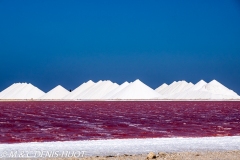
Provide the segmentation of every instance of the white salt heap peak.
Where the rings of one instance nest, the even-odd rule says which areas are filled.
[[[170,99],[204,99],[204,98],[207,94],[208,93],[204,93],[197,91],[199,90],[204,86],[207,84],[204,80],[200,80],[200,81],[191,87],[187,89],[186,90],[172,95],[167,98]]]
[[[109,98],[112,99],[126,99],[130,100],[137,99],[158,99],[156,98],[161,97],[161,95],[148,86],[143,83],[139,80],[138,79],[131,83],[123,89],[111,97]]]
[[[155,89],[155,91],[159,92],[165,88],[169,86],[165,83],[162,84],[162,85]]]
[[[101,98],[103,99],[111,99],[112,96],[119,92],[127,86],[130,84],[127,82],[125,82],[122,84],[121,85],[110,92],[109,92],[105,95]]]
[[[207,84],[204,80],[200,80],[200,81],[196,83],[193,87],[189,88],[189,90],[196,91],[194,90],[199,90],[200,89]]]
[[[179,81],[177,82],[175,81],[168,86],[162,89],[157,93],[159,93],[166,96],[170,96],[177,93],[182,92],[188,89],[193,86],[195,86],[191,83],[187,83],[186,81]]]
[[[216,94],[220,94],[233,96],[237,96],[237,94],[231,90],[230,90],[226,87],[217,81],[216,80],[212,80],[212,81],[205,85],[202,89],[202,91],[205,91],[206,90],[211,93]]]
[[[12,85],[3,91],[1,92],[0,99],[13,99],[11,100],[18,99],[36,99],[44,95],[45,93],[36,87],[29,83],[17,83]]]
[[[86,94],[90,93],[93,89],[94,88],[97,86],[99,86],[102,82],[102,80],[98,81],[97,83],[95,83],[92,85],[86,88],[86,89],[81,91],[72,98],[73,99],[81,99],[83,95],[84,96]]]
[[[95,84],[92,80],[90,80],[87,82],[82,84],[67,95],[64,97],[62,98],[65,99],[69,99],[69,100],[73,99],[78,95],[86,90]]]
[[[106,80],[108,81],[100,81],[98,82],[94,85],[84,92],[81,93],[75,97],[73,98],[76,99],[102,99],[102,97],[103,97],[109,92],[110,92],[119,86],[118,84],[114,83],[110,82],[112,81]]]
[[[70,93],[69,91],[64,88],[60,85],[57,86],[51,90],[41,97],[38,99],[49,99],[47,100],[52,99],[61,99]]]
[[[213,100],[230,99],[239,99],[239,97],[236,93],[224,86],[220,83],[215,80],[212,81],[208,83],[202,80],[200,81],[192,87],[182,92],[169,96],[168,99],[184,99],[203,100]]]
[[[201,88],[207,84],[204,80],[201,80],[193,86],[186,90],[185,91],[174,94],[168,97],[168,99],[208,99],[205,97],[210,97],[209,94],[210,93],[204,92],[199,91]]]
[[[238,98],[238,95],[233,91],[229,89],[217,81],[215,80],[213,80],[207,84],[200,89],[199,91],[207,92],[212,94],[211,99],[234,99]]]

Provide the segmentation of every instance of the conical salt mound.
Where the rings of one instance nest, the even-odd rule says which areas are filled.
[[[0,99],[2,99],[7,96],[7,95],[12,93],[13,91],[14,93],[14,89],[18,87],[17,86],[21,83],[15,83],[11,85],[5,89],[0,93]]]
[[[82,84],[67,95],[64,97],[62,98],[65,99],[69,99],[70,100],[75,98],[75,97],[83,92],[94,85],[95,83],[91,80],[90,80],[87,82]]]
[[[159,93],[163,95],[170,96],[175,94],[178,93],[182,92],[188,89],[193,86],[195,86],[191,83],[187,83],[186,81],[181,81],[175,82],[175,81],[168,86],[158,92]]]
[[[141,99],[152,99],[156,98],[161,97],[161,95],[148,86],[143,83],[139,80],[138,79],[136,80],[128,85],[128,86],[123,89],[122,90],[111,97],[109,98],[112,99],[124,99],[128,100]]]
[[[204,87],[207,83],[203,80],[200,80],[200,81],[196,83],[196,84],[189,88],[183,91],[186,92],[193,91],[197,91]],[[180,94],[182,93],[184,92],[180,92]]]
[[[156,87],[155,91],[159,92],[163,89],[169,86],[165,83],[163,84],[157,88]]]
[[[57,86],[45,94],[41,97],[38,99],[49,99],[47,100],[52,99],[61,99],[70,93],[69,91],[64,88],[60,85]]]
[[[217,81],[216,80],[212,80],[212,81],[205,85],[200,91],[204,91],[209,92],[215,94],[219,94],[231,96],[238,96],[235,92],[229,89]]]
[[[102,99],[109,99],[114,95],[119,92],[127,86],[130,84],[127,82],[125,82],[118,87],[105,95],[104,95]]]
[[[13,99],[11,100],[18,99],[23,99],[21,100],[28,99],[37,99],[45,94],[45,93],[36,87],[29,83],[16,83],[16,84],[9,87],[5,90],[4,91],[3,95],[1,95],[0,99]]]
[[[81,99],[82,97],[90,92],[92,92],[90,91],[95,89],[92,89],[97,87],[95,86],[100,86],[100,84],[104,81],[101,80],[88,87],[83,91],[79,92],[79,94],[77,94],[71,99]]]
[[[199,90],[200,89],[207,84],[204,80],[200,80],[200,81],[196,83],[193,87],[189,88],[189,90]]]
[[[178,93],[168,97],[168,99],[183,99],[202,100],[212,100],[231,99],[239,99],[239,96],[234,92],[230,90],[226,87],[224,86],[220,83],[215,80],[212,81],[208,83],[204,82],[206,81],[201,80],[192,87],[187,90],[183,92]]]
[[[104,81],[100,81],[97,83],[92,87],[85,92],[80,94],[81,95],[76,96],[75,99],[83,99],[87,100],[89,99],[93,99],[97,100],[98,99],[102,99],[102,97],[113,90],[119,86],[119,85],[108,80]]]
[[[175,94],[169,96],[168,99],[196,99],[196,97],[202,97],[202,100],[205,96],[204,93],[200,93],[198,90],[202,89],[201,88],[207,84],[204,80],[200,80],[200,81],[196,83],[196,84],[189,88],[181,92],[179,92]]]

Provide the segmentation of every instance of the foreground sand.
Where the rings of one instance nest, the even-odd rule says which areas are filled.
[[[182,152],[172,153],[162,152],[156,153],[156,158],[152,158],[154,159],[159,160],[239,160],[240,158],[240,151],[209,151],[205,152]],[[147,158],[148,155],[147,154],[144,154],[140,155],[132,155],[112,156],[102,156],[79,158],[51,158],[47,160],[144,160],[151,159],[151,158]]]

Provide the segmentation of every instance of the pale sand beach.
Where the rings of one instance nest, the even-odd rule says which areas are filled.
[[[110,156],[112,155],[106,156],[95,156],[91,157],[75,158],[50,158],[46,160],[146,160],[150,159],[161,160],[239,160],[240,158],[240,152],[239,150],[237,151],[215,151],[195,152],[171,152],[163,152],[155,153],[152,157],[146,154],[132,155]],[[34,159],[37,160],[42,160],[40,159]]]

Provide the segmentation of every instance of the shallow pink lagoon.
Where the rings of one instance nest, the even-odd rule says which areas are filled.
[[[142,138],[165,137],[188,137],[223,136],[229,136],[240,135],[240,102],[152,102],[111,102],[106,102],[0,102],[0,143],[32,142],[41,141],[60,141],[79,140],[102,139],[125,138]]]

